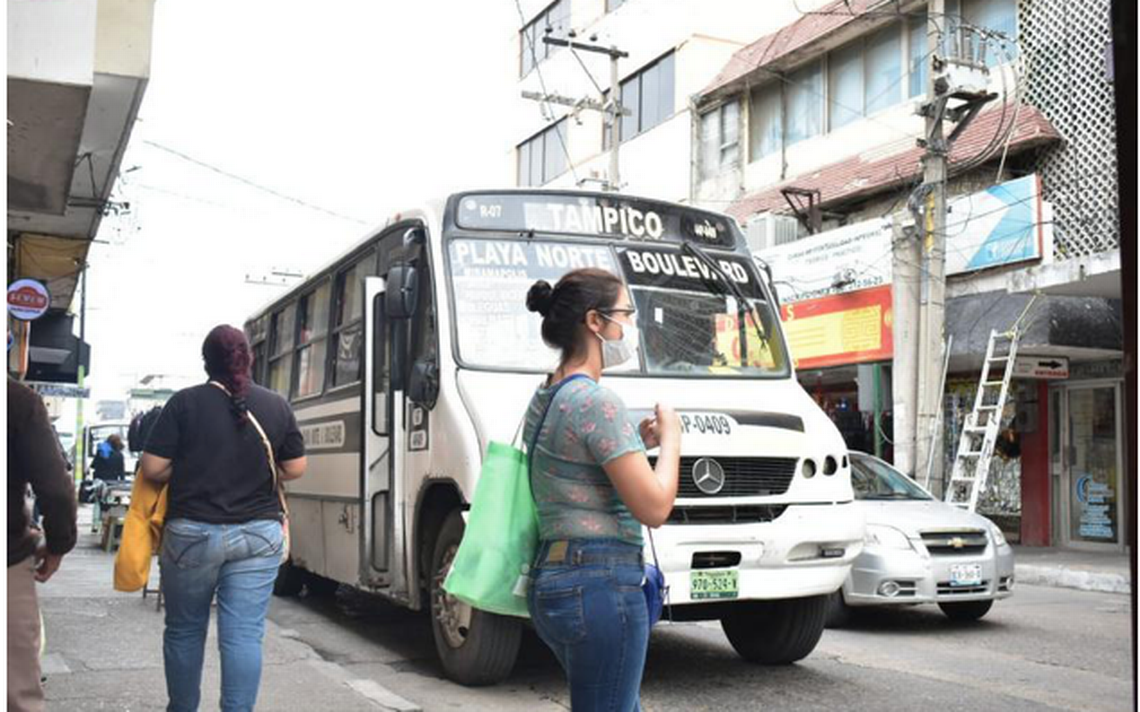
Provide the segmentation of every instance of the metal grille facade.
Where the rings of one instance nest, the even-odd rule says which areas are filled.
[[[1054,204],[1054,256],[1058,261],[1119,248],[1120,240],[1116,144],[1115,89],[1107,70],[1111,47],[1110,0],[1020,0],[1018,6],[1018,44],[1026,60],[1029,77],[1026,101],[1043,112],[1064,139],[1060,144],[1046,147],[1037,155],[1035,169],[1041,174],[1045,199]]]

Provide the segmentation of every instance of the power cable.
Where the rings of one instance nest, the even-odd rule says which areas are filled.
[[[542,92],[544,98],[540,105],[544,107],[544,116],[548,121],[552,121],[555,114],[547,98],[549,94],[537,55],[533,34],[525,31],[528,24],[522,9],[520,0],[513,0],[523,29],[522,34],[529,45],[533,68],[536,72]],[[558,122],[554,121],[552,125],[560,146],[565,157],[575,185],[577,186],[579,181],[575,166],[561,131],[557,128]]]
[[[142,139],[143,143],[175,156],[183,160],[236,181],[285,201],[340,219],[367,226],[368,222],[327,209],[278,191],[190,156],[177,150],[150,140]]]

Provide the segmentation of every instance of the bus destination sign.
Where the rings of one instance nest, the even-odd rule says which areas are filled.
[[[731,249],[737,243],[726,219],[711,214],[665,204],[622,197],[544,194],[500,193],[464,195],[459,201],[456,211],[456,223],[460,228],[512,232],[538,232],[614,238],[636,241],[679,243],[689,241],[708,246]]]

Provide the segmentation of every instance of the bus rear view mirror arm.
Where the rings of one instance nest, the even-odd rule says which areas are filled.
[[[385,302],[385,312],[388,317],[394,319],[409,319],[415,314],[418,298],[418,275],[415,265],[399,264],[391,267],[388,275]]]

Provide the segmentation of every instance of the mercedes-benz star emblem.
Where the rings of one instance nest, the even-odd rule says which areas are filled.
[[[692,478],[699,491],[709,495],[714,495],[720,492],[725,484],[725,474],[721,465],[711,458],[700,458],[694,464],[692,470]]]

